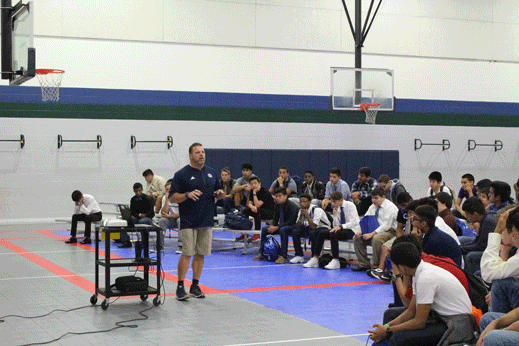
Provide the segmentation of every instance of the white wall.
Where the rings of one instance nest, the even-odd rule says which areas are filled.
[[[519,143],[515,129],[464,127],[441,128],[413,126],[359,125],[313,124],[307,127],[308,132],[294,131],[284,134],[266,136],[277,123],[227,123],[218,125],[212,122],[163,121],[77,120],[4,118],[0,136],[5,137],[20,133],[25,134],[27,143],[23,150],[15,143],[3,144],[0,153],[1,171],[0,222],[10,222],[5,219],[23,219],[65,217],[72,212],[73,205],[69,195],[75,189],[92,194],[101,202],[128,202],[132,194],[132,184],[137,181],[144,183],[141,173],[149,167],[158,175],[171,178],[176,170],[187,164],[187,151],[190,144],[198,140],[207,148],[298,149],[328,149],[332,138],[338,138],[334,147],[342,149],[391,149],[400,151],[400,178],[410,193],[416,197],[423,196],[428,186],[427,175],[434,170],[441,170],[447,184],[454,188],[459,188],[461,175],[468,172],[473,173],[477,180],[484,178],[499,179],[512,183],[517,180],[518,148]],[[100,134],[103,139],[103,146],[98,150],[95,143],[64,143],[61,149],[57,149],[56,134],[62,134],[64,139],[79,138],[88,139],[86,134]],[[130,138],[132,134],[142,140],[174,136],[174,146],[168,151],[164,145],[138,143],[134,150],[130,150]],[[468,152],[467,139],[492,142],[496,138],[503,139],[504,149],[495,153],[492,148],[481,148]],[[451,140],[451,148],[443,153],[440,147],[426,147],[414,152],[414,138],[420,138],[424,143],[439,142],[444,138]]]
[[[129,0],[35,0],[35,42],[38,68],[58,68],[67,70],[62,85],[66,87],[314,95],[330,95],[330,66],[354,66],[353,41],[340,0],[151,0],[147,1]],[[4,143],[0,150],[0,219],[52,218],[69,215],[72,209],[69,193],[76,188],[92,193],[101,201],[127,201],[130,197],[132,183],[140,180],[143,169],[151,168],[159,175],[167,177],[187,162],[187,148],[193,141],[201,141],[207,148],[230,147],[326,149],[331,141],[321,133],[339,138],[337,149],[400,149],[401,179],[413,195],[419,196],[425,191],[428,173],[433,170],[442,171],[448,184],[457,188],[461,174],[472,172],[477,178],[501,179],[513,184],[517,178],[518,141],[514,129],[504,128],[337,125],[312,124],[309,135],[297,132],[264,137],[275,124],[247,123],[116,121],[2,118],[1,138],[16,138],[21,132],[27,137],[27,146],[22,150],[14,143]],[[395,69],[395,97],[400,98],[478,101],[519,102],[519,2],[512,0],[385,0],[365,44],[363,67]],[[137,133],[144,138],[174,136],[175,145],[170,151],[141,145],[130,151],[129,136]],[[58,151],[56,144],[56,135],[82,138],[90,134],[102,134],[104,144],[99,151],[92,145],[67,143]],[[479,148],[469,153],[466,148],[468,138],[490,143],[497,139],[503,140],[504,150],[495,152],[490,148]],[[415,152],[413,148],[414,137],[426,142],[436,142],[444,138],[451,140],[451,149],[443,153],[439,147],[427,147]],[[250,137],[251,128],[257,130],[258,135]],[[26,85],[38,85],[35,79]]]

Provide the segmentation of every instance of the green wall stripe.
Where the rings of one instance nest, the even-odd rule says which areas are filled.
[[[354,124],[364,124],[365,116],[363,112],[350,111],[294,110],[235,108],[167,106],[71,104],[59,103],[20,103],[2,102],[0,106],[0,117],[21,118],[93,119],[150,120],[218,121],[251,122],[323,123]],[[514,115],[488,115],[421,113],[387,112],[380,112],[377,116],[377,124],[437,126],[470,126],[493,127],[519,127],[519,117]]]

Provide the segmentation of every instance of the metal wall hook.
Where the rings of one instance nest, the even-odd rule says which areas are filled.
[[[20,142],[20,147],[23,148],[24,148],[25,142],[25,138],[23,134],[22,135],[21,133],[19,141],[18,139],[12,140],[0,140],[0,142]]]
[[[471,151],[475,149],[476,147],[481,146],[487,146],[494,147],[494,151],[497,151],[502,149],[503,148],[503,144],[501,140],[496,140],[495,139],[494,144],[479,144],[477,143],[473,140],[468,140],[468,151]]]
[[[173,145],[173,141],[172,136],[167,136],[167,140],[165,141],[157,141],[153,140],[149,141],[137,141],[135,136],[132,135],[130,139],[131,141],[131,150],[132,148],[133,150],[137,143],[167,143],[167,149],[169,150]]]
[[[102,137],[99,135],[98,134],[96,140],[63,140],[62,136],[60,135],[59,134],[57,140],[58,150],[62,146],[64,142],[95,142],[97,146],[97,150],[98,149],[102,146]]]
[[[450,147],[450,141],[446,139],[444,139],[443,138],[442,143],[424,143],[419,139],[415,139],[414,142],[414,150],[416,150],[420,149],[423,145],[438,146],[442,146],[442,151],[448,150]]]

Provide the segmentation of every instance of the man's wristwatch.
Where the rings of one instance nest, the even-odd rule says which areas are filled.
[[[403,280],[403,275],[401,274],[397,274],[392,276],[392,281],[395,282],[398,280],[396,279],[400,279],[399,278]]]
[[[386,328],[386,336],[390,337],[393,333],[391,330],[390,326],[386,325],[385,324]]]
[[[189,199],[189,196],[187,191],[185,194],[186,199]]]

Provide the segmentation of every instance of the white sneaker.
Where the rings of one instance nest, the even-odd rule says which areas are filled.
[[[302,256],[296,256],[292,258],[289,262],[292,264],[303,263],[304,261],[304,257]]]
[[[332,260],[329,264],[324,267],[326,269],[334,270],[335,269],[340,269],[340,263],[338,259],[332,259]]]
[[[312,257],[307,263],[303,264],[303,267],[308,268],[316,268],[320,265],[319,264],[318,258]]]

